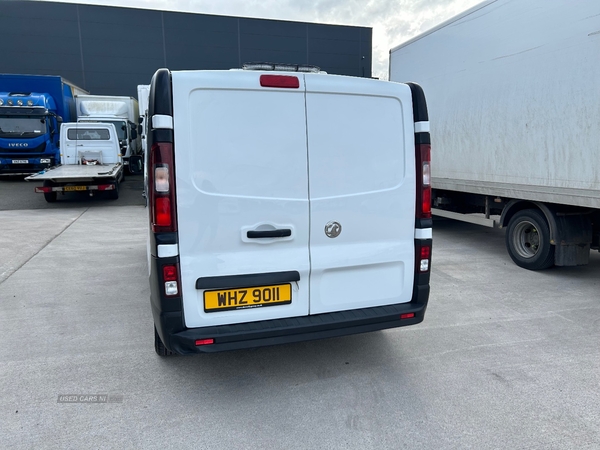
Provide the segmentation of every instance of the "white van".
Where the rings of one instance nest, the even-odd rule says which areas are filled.
[[[360,78],[328,75],[310,67],[261,65],[260,70],[202,71],[157,70],[150,85],[147,172],[150,231],[150,280],[156,351],[160,356],[247,348],[353,334],[420,323],[423,319],[429,294],[430,262],[432,241],[429,176],[430,144],[426,101],[420,86]]]

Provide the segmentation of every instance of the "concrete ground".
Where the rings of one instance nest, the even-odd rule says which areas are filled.
[[[154,352],[146,258],[146,211],[143,206],[97,206],[85,204],[66,208],[0,211],[0,327],[3,337],[0,353],[0,447],[18,449],[67,448],[329,449],[600,449],[600,253],[593,252],[589,266],[530,272],[516,267],[504,251],[504,232],[446,220],[435,223],[430,305],[422,325],[341,338],[251,350],[186,357],[159,358]]]

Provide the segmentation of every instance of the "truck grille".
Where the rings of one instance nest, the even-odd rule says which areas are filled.
[[[28,147],[8,148],[0,147],[0,154],[11,154],[15,157],[19,157],[20,155],[27,154],[31,154],[36,153],[43,154],[46,148],[46,142],[43,143],[35,147]]]

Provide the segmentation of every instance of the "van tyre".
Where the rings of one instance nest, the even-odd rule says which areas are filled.
[[[554,265],[555,248],[550,242],[550,234],[548,222],[545,217],[540,211],[532,209],[526,209],[518,212],[510,219],[506,234],[506,245],[509,255],[516,264],[521,267],[530,270],[541,270],[549,268]]]
[[[48,193],[44,192],[44,197],[47,203],[53,203],[57,201],[57,192],[53,191]],[[43,187],[53,187],[54,183],[51,181],[47,180],[43,182]]]
[[[165,356],[169,356],[173,355],[173,352],[169,351],[164,345],[156,329],[156,327],[154,327],[155,345],[155,350],[158,355],[163,357]]]

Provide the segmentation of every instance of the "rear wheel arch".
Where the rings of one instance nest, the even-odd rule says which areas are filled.
[[[540,202],[520,200],[511,200],[504,208],[501,215],[500,222],[503,228],[508,227],[511,219],[520,211],[530,209],[537,210],[543,214],[549,227],[550,242],[555,246],[558,232],[558,227],[556,219],[556,212],[547,205]]]

